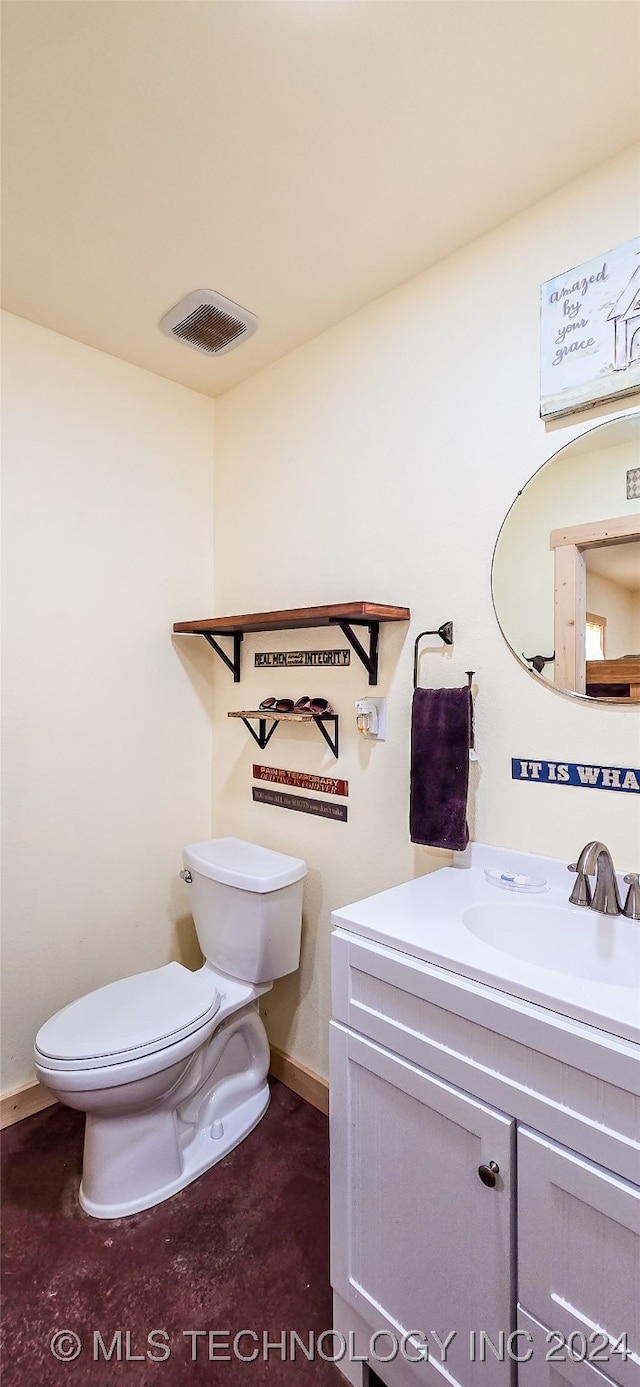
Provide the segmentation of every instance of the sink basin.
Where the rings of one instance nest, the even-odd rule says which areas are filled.
[[[572,881],[564,861],[474,844],[461,861],[344,907],[331,916],[334,925],[432,964],[638,1044],[640,1040],[640,922],[621,916],[610,917],[569,903]],[[506,872],[544,878],[545,891],[529,895],[497,888],[491,878]]]
[[[462,923],[473,936],[495,949],[555,974],[561,973],[590,982],[625,988],[637,988],[640,980],[640,926],[622,916],[603,916],[586,908],[570,910],[556,905],[515,901],[493,901],[473,905],[462,911]]]

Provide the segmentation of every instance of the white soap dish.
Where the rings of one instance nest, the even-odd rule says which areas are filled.
[[[524,893],[539,893],[549,889],[547,880],[543,877],[523,874],[495,869],[485,869],[485,877],[489,883],[502,889]]]

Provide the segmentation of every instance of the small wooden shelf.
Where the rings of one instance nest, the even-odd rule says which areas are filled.
[[[268,710],[251,710],[229,711],[227,717],[241,718],[259,746],[263,751],[281,721],[297,722],[314,722],[337,759],[339,752],[339,714],[317,714],[302,712],[279,713]],[[325,726],[328,721],[334,723],[333,739]],[[251,720],[259,722],[259,732],[255,731],[251,724]],[[272,725],[267,732],[267,719]]]
[[[410,620],[409,608],[364,602],[347,603],[256,613],[175,623],[172,630],[176,634],[203,635],[234,675],[234,682],[240,681],[241,643],[245,633],[276,630],[314,628],[337,625],[368,672],[370,684],[377,685],[379,627],[381,622]],[[354,630],[353,626],[366,626],[369,631],[369,651],[364,648]],[[215,639],[222,636],[233,637],[233,655],[231,659]]]
[[[269,630],[320,627],[345,620],[368,624],[370,620],[385,621],[410,620],[410,612],[407,608],[363,602],[346,603],[266,612],[207,619],[174,624],[173,630],[177,633],[203,634],[207,631],[220,634],[230,634],[235,631],[250,632]]]

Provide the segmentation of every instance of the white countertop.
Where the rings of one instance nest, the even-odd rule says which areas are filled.
[[[473,843],[464,854],[456,854],[456,864],[343,907],[332,914],[333,925],[504,991],[640,1044],[640,922],[598,914],[590,908],[573,906],[568,902],[574,879],[565,862]],[[549,887],[538,895],[501,889],[485,879],[485,869],[546,877]],[[492,916],[501,924],[504,947],[497,947],[475,933],[471,923],[478,917],[481,930]],[[620,883],[622,900],[626,888]]]

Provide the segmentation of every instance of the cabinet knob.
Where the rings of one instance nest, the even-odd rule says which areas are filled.
[[[490,1188],[494,1188],[496,1184],[496,1177],[499,1173],[499,1165],[494,1161],[490,1161],[487,1166],[483,1164],[478,1167],[478,1174],[484,1185]]]

